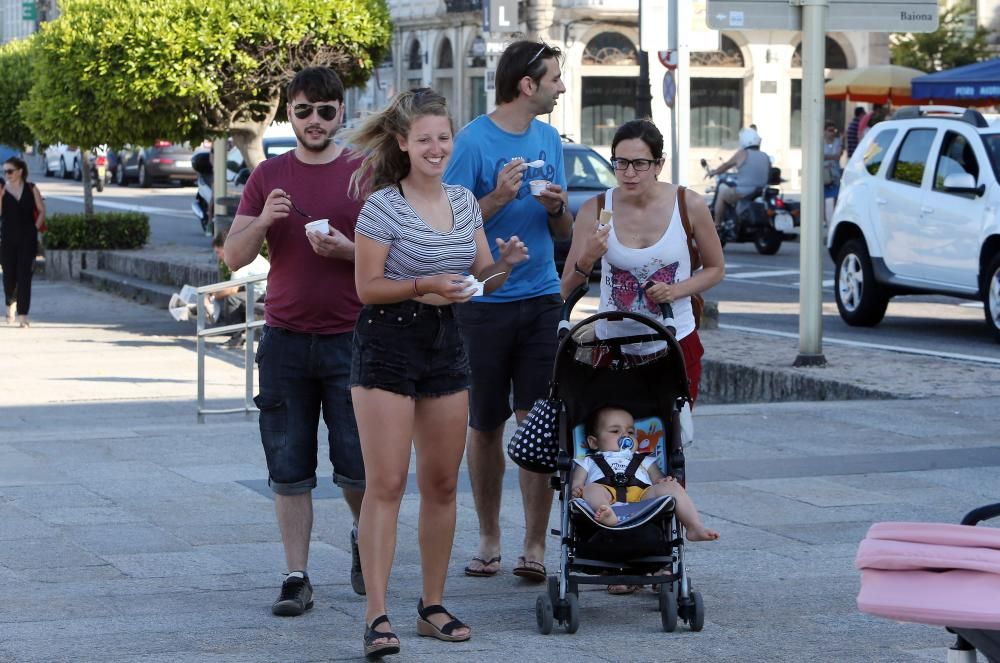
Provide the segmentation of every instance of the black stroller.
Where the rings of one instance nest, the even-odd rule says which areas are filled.
[[[548,577],[547,591],[536,598],[536,619],[539,632],[549,634],[557,620],[571,634],[579,629],[579,585],[650,584],[655,580],[647,575],[655,572],[662,626],[667,633],[675,630],[679,618],[699,632],[704,625],[704,605],[701,595],[692,589],[683,561],[684,530],[674,515],[674,500],[670,496],[614,507],[620,522],[612,528],[597,521],[587,503],[570,495],[574,460],[587,450],[582,424],[590,413],[612,401],[627,407],[636,419],[636,452],[654,454],[663,473],[684,484],[684,459],[679,423],[681,407],[690,401],[687,376],[680,346],[674,337],[674,330],[642,315],[624,312],[608,312],[594,315],[573,326],[568,321],[573,306],[586,291],[583,287],[570,297],[563,309],[559,349],[555,359],[550,395],[559,406],[557,471],[551,482],[560,495],[561,528],[551,533],[561,537],[560,573]],[[663,318],[671,323],[672,313],[666,304]]]

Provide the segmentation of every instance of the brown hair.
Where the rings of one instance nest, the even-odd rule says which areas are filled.
[[[410,172],[410,156],[400,148],[396,137],[407,137],[412,123],[418,118],[429,115],[447,117],[453,134],[454,129],[445,98],[430,87],[398,93],[383,111],[370,116],[355,130],[349,133],[345,140],[364,157],[361,165],[350,178],[350,195],[356,199],[367,196],[371,192],[396,184]]]

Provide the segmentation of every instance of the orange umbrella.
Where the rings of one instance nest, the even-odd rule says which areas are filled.
[[[914,77],[924,75],[922,71],[896,65],[875,65],[844,72],[833,77],[824,86],[825,97],[833,99],[848,99],[876,103],[890,103],[896,106],[914,103],[911,94],[911,81]]]

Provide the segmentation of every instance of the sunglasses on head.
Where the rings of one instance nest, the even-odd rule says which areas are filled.
[[[296,118],[304,120],[310,118],[314,109],[321,119],[327,121],[335,120],[339,111],[338,106],[331,104],[317,104],[299,103],[292,106],[292,111]]]

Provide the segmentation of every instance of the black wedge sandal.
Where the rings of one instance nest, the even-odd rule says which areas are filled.
[[[421,598],[418,604],[418,610],[417,631],[420,636],[430,637],[449,642],[462,642],[471,639],[471,628],[467,634],[460,636],[452,635],[456,630],[469,627],[450,613],[440,604],[425,607]],[[434,625],[428,618],[435,614],[443,614],[450,618],[450,621],[440,628]]]
[[[375,660],[388,655],[398,654],[400,651],[399,639],[397,635],[391,631],[378,631],[374,628],[383,623],[390,623],[387,615],[383,614],[375,619],[367,628],[364,637],[364,648],[366,659]],[[386,642],[376,644],[375,641],[381,639],[395,639],[396,643]]]

